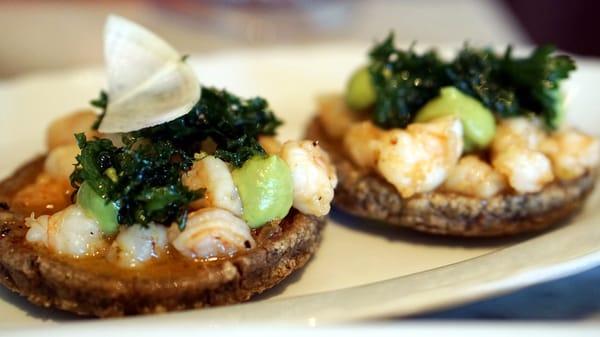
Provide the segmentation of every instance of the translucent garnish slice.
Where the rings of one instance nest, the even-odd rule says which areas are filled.
[[[105,58],[108,80],[109,103],[103,120],[99,128],[100,132],[106,133],[129,132],[171,121],[189,112],[200,98],[200,85],[194,71],[177,51],[162,39],[143,27],[119,16],[111,15],[107,20],[104,39]]]

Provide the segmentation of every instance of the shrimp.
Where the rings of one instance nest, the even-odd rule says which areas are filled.
[[[338,95],[325,95],[318,98],[319,112],[318,117],[321,125],[329,137],[336,140],[342,138],[350,127],[356,120],[356,118],[353,112],[349,110],[343,98]]]
[[[88,217],[83,210],[77,205],[71,205],[65,209],[50,216],[44,215],[37,218],[32,215],[24,220],[29,229],[26,235],[26,241],[39,243],[45,246],[52,251],[61,254],[70,255],[74,257],[91,256],[96,254],[105,248],[106,244],[98,223],[95,219]]]
[[[501,120],[491,145],[492,153],[499,153],[511,146],[519,146],[534,150],[538,150],[541,143],[546,137],[546,135],[542,128],[541,123],[539,119],[524,117],[515,117]]]
[[[352,161],[360,167],[365,168],[375,168],[379,150],[380,138],[385,132],[369,121],[364,121],[353,125],[349,128],[343,140],[343,144],[347,154]]]
[[[70,175],[74,171],[74,167],[77,162],[76,157],[80,152],[78,146],[74,144],[66,145],[57,146],[48,153],[44,165],[44,171],[54,178],[68,183]]]
[[[182,178],[183,185],[193,190],[201,188],[206,189],[204,198],[194,202],[189,206],[193,209],[198,209],[204,207],[218,207],[229,211],[237,216],[241,216],[243,212],[242,202],[228,166],[224,161],[213,156],[207,155],[195,162],[191,170],[185,173]]]
[[[276,154],[280,152],[282,144],[274,137],[273,136],[269,136],[261,135],[258,139],[260,144],[267,153],[268,154]]]
[[[600,144],[597,138],[586,135],[571,128],[567,128],[556,132],[550,135],[546,140],[541,143],[540,150],[548,156],[552,163],[554,174],[560,179],[567,180],[579,177],[587,171],[596,167],[600,159]]]
[[[293,207],[306,214],[310,214],[320,216],[326,215],[330,209],[330,204],[334,195],[334,189],[337,184],[337,175],[328,155],[320,147],[316,141],[289,141],[283,144],[280,156],[286,163],[290,169],[293,181]]]
[[[513,145],[493,155],[492,164],[497,171],[506,176],[511,187],[519,193],[527,193],[538,192],[548,183],[553,181],[554,177],[550,160],[542,153],[538,151],[532,150],[524,146],[517,145]]]
[[[24,213],[33,212],[37,214],[51,214],[67,207],[71,202],[70,197],[73,191],[69,179],[71,173],[73,172],[76,161],[75,157],[80,152],[76,144],[59,146],[50,151],[44,163],[44,172],[37,177],[34,183],[27,186],[16,193],[12,201],[13,208]]]
[[[542,143],[546,141],[547,135],[542,128],[539,119],[523,117],[503,119],[498,128],[491,146],[492,152],[492,164],[495,169],[506,177],[510,186],[519,193],[527,193],[538,192],[548,183],[554,180],[551,163],[547,156],[539,151]]]
[[[11,209],[18,213],[24,214],[28,214],[32,212],[38,215],[44,214],[49,215],[59,211],[71,204],[71,196],[73,189],[68,182],[68,180],[58,179],[46,173],[41,173],[34,182],[19,190],[13,197],[11,201]]]
[[[463,132],[462,125],[459,119],[455,117],[442,117],[427,123],[415,123],[408,126],[406,130],[395,129],[385,132],[381,139],[379,147],[379,155],[377,159],[377,169],[387,181],[393,185],[405,199],[417,193],[427,192],[433,190],[444,182],[451,168],[455,166],[462,152],[463,144]]]
[[[76,144],[74,134],[81,132],[84,132],[88,138],[99,135],[96,131],[90,130],[97,117],[93,111],[89,110],[85,110],[83,111],[79,111],[57,119],[51,123],[47,131],[46,141],[48,150],[51,150],[62,145]]]
[[[497,172],[487,163],[483,161],[476,156],[472,155],[468,155],[460,159],[459,163],[450,170],[449,174],[444,183],[443,187],[445,190],[479,198],[489,198],[497,194],[506,188],[507,184],[504,176]]]
[[[150,223],[144,226],[139,224],[121,228],[118,235],[111,245],[107,258],[120,266],[128,268],[135,268],[154,258],[158,258],[166,249],[168,243],[166,227],[154,223]]]
[[[192,258],[210,259],[214,258],[231,256],[241,251],[253,248],[256,244],[251,234],[249,227],[244,221],[227,210],[216,208],[204,208],[188,215],[187,223],[185,229],[181,231],[173,224],[169,230],[169,240],[174,248],[185,256]]]

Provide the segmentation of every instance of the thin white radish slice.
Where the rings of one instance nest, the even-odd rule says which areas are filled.
[[[100,132],[106,133],[129,132],[171,121],[189,112],[200,98],[200,85],[193,70],[176,50],[163,40],[143,27],[120,16],[110,15],[106,23],[104,37],[105,58],[108,80],[109,103],[103,120],[99,128]]]

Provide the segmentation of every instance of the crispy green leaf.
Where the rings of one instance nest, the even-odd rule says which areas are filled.
[[[369,68],[377,96],[376,104],[374,108],[373,119],[376,124],[385,128],[404,127],[410,123],[414,117],[414,113],[428,101],[437,95],[444,79],[442,75],[443,65],[434,50],[422,55],[418,55],[411,49],[404,51],[395,48],[393,40],[393,34],[390,34],[386,40],[371,50],[370,55],[371,62]]]
[[[369,53],[370,59],[369,69],[376,89],[377,97],[372,116],[375,123],[383,128],[404,127],[413,121],[415,114],[427,101],[439,94],[439,88],[450,85],[479,100],[500,117],[507,117],[534,113],[542,117],[549,128],[556,128],[557,116],[560,110],[561,100],[558,90],[562,80],[566,79],[575,68],[573,60],[565,55],[554,55],[555,49],[551,46],[542,46],[535,49],[530,56],[523,58],[514,58],[510,46],[502,56],[489,49],[477,49],[466,45],[451,62],[443,62],[433,49],[420,55],[411,48],[407,50],[398,50],[394,44],[392,33],[384,41],[374,47]]]
[[[146,224],[153,221],[167,225],[173,222],[181,221],[180,214],[185,211],[189,203],[202,195],[203,190],[191,191],[181,184],[181,175],[192,166],[192,158],[169,143],[164,141],[154,142],[137,141],[120,148],[113,145],[111,141],[107,139],[86,140],[84,134],[78,134],[77,137],[81,153],[77,158],[77,166],[71,177],[72,184],[78,188],[84,181],[99,194],[104,200],[116,202],[119,206],[118,221],[122,224],[130,225],[135,223]],[[116,174],[118,179],[113,179],[112,174]]]
[[[99,127],[105,115],[108,104],[108,94],[103,90],[99,93],[99,97],[90,101],[90,104],[95,107],[101,109],[101,113],[93,124],[92,127],[93,130],[98,130]]]
[[[204,194],[203,190],[192,191],[183,186],[181,176],[192,167],[195,154],[201,151],[201,142],[209,138],[217,145],[214,155],[238,167],[254,155],[266,153],[257,140],[260,134],[274,134],[275,130],[281,123],[273,114],[263,98],[242,99],[225,91],[211,88],[203,88],[202,97],[195,107],[186,115],[167,123],[122,135],[123,147],[117,147],[108,139],[98,139],[88,140],[83,133],[76,136],[81,153],[77,158],[77,165],[71,177],[71,183],[76,188],[85,182],[105,200],[116,202],[119,206],[118,223],[128,225],[138,223],[144,225],[152,221],[167,225],[176,222],[182,230],[185,226],[188,205]],[[97,100],[91,101],[94,106],[105,109],[109,98],[103,91]]]
[[[175,120],[164,124],[134,132],[135,136],[153,139],[167,139],[172,141],[180,147],[186,149],[197,147],[199,142],[208,138],[212,139],[217,145],[215,156],[239,168],[248,159],[257,154],[265,154],[257,139],[258,135],[272,135],[281,123],[275,116],[264,99],[260,98],[242,99],[226,91],[212,88],[203,88],[200,100],[190,113]]]

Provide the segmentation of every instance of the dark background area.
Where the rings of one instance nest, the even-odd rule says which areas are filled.
[[[581,55],[600,56],[600,1],[584,0],[504,0],[507,6],[513,13],[531,39],[535,44],[552,43],[563,50]]]

